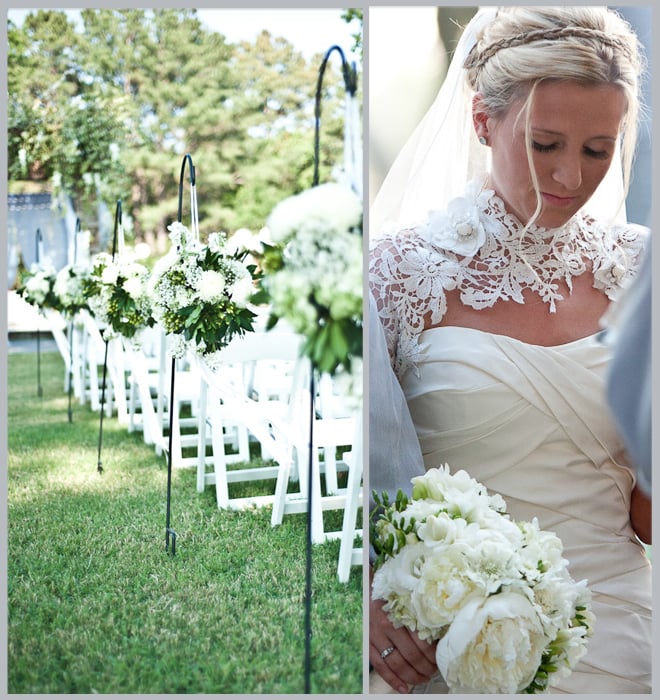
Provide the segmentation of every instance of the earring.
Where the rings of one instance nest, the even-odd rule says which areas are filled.
[[[484,136],[479,136],[478,140],[481,145],[487,145],[488,143],[488,141],[486,137]]]

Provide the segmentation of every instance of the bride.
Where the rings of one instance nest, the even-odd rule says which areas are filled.
[[[550,690],[556,693],[651,693],[651,569],[641,541],[649,542],[648,502],[637,484],[606,404],[604,384],[611,350],[598,340],[602,316],[636,274],[648,231],[625,221],[624,202],[636,140],[642,58],[636,35],[614,11],[601,7],[491,7],[480,10],[464,32],[438,98],[389,173],[371,209],[370,291],[392,368],[371,360],[372,385],[386,383],[384,372],[396,374],[415,431],[423,469],[447,464],[465,471],[503,497],[514,520],[537,520],[561,538],[574,580],[588,579],[597,621],[587,652],[571,676]],[[404,628],[394,629],[382,609],[383,601],[373,600],[370,611],[370,663],[383,680],[399,692],[447,692],[435,666],[434,648]],[[393,405],[375,400],[371,394],[370,488],[404,488],[411,472],[388,462],[388,441],[400,448],[402,436],[383,429]]]

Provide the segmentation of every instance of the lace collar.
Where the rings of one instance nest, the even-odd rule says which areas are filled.
[[[533,225],[526,230],[517,218],[506,211],[503,201],[491,190],[485,189],[479,181],[469,183],[464,195],[451,201],[446,210],[430,212],[427,223],[419,228],[419,234],[434,248],[441,252],[457,266],[457,285],[462,291],[462,301],[476,308],[491,306],[499,299],[523,302],[522,291],[527,288],[538,294],[552,312],[556,312],[556,302],[564,299],[558,288],[562,280],[572,292],[572,278],[584,274],[589,263],[594,275],[594,286],[614,298],[616,291],[627,283],[633,270],[633,260],[616,240],[622,233],[599,224],[586,214],[579,212],[561,227],[549,229]]]
[[[612,299],[630,282],[636,272],[647,231],[644,227],[630,224],[606,226],[580,211],[563,227],[552,229],[531,226],[526,232],[517,218],[507,212],[501,199],[491,190],[485,190],[480,182],[472,182],[463,195],[451,201],[446,210],[430,212],[426,224],[375,240],[370,257],[370,286],[383,324],[395,370],[400,375],[407,368],[414,367],[421,358],[422,349],[418,341],[428,314],[432,326],[440,324],[447,308],[446,291],[459,289],[461,302],[476,309],[490,308],[499,300],[524,302],[523,291],[532,290],[555,313],[557,301],[561,301],[560,282],[572,290],[572,279],[585,272],[589,266],[593,275],[594,285]]]

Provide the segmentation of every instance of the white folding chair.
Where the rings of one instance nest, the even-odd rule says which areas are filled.
[[[351,566],[358,566],[362,564],[363,556],[363,545],[356,546],[355,541],[357,537],[363,538],[363,528],[357,521],[358,512],[363,502],[362,478],[363,474],[363,440],[362,411],[360,410],[357,417],[355,428],[355,436],[352,449],[349,455],[343,455],[349,466],[343,522],[340,537],[340,547],[337,570],[339,582],[345,583],[349,580]]]
[[[141,336],[139,349],[124,341],[124,352],[129,373],[128,422],[129,432],[141,428],[146,444],[154,444],[157,455],[167,451],[171,444],[171,463],[173,468],[196,467],[199,455],[205,458],[206,448],[211,439],[200,442],[200,409],[202,402],[202,384],[199,370],[194,360],[188,356],[173,361],[167,352],[166,334],[161,326],[144,330]],[[170,398],[172,387],[172,371],[174,367],[174,402]],[[185,449],[196,454],[183,454]],[[169,436],[170,423],[172,431],[171,442]],[[184,417],[184,409],[189,415]]]
[[[144,443],[154,446],[159,456],[167,446],[164,437],[162,417],[158,411],[161,383],[165,381],[165,374],[160,365],[161,357],[152,355],[153,345],[146,342],[142,347],[137,348],[124,340],[124,354],[127,369],[129,373],[128,384],[129,388],[128,403],[128,432],[142,431]]]
[[[299,355],[301,338],[294,333],[273,331],[266,333],[258,331],[234,338],[222,352],[222,360],[217,369],[213,369],[201,358],[197,359],[206,394],[206,425],[211,429],[213,450],[213,472],[207,474],[203,460],[198,460],[198,490],[203,490],[206,485],[215,485],[218,508],[241,508],[254,505],[266,505],[273,502],[274,494],[229,498],[229,484],[234,483],[277,478],[281,467],[290,467],[292,452],[290,433],[291,421],[295,421],[295,401],[298,394],[295,387],[300,383],[305,361]],[[273,461],[273,465],[228,469],[229,465],[249,461],[249,437],[258,443],[262,458]],[[234,444],[234,451],[227,450],[229,443]]]
[[[301,394],[304,398],[298,401],[298,415],[302,416],[291,427],[291,437],[294,447],[294,462],[298,467],[300,489],[299,493],[288,493],[288,484],[291,477],[290,466],[279,471],[271,522],[273,526],[281,524],[284,514],[306,512],[308,508],[308,476],[311,467],[312,514],[311,518],[312,540],[316,544],[340,537],[341,532],[325,530],[323,511],[344,509],[347,501],[347,489],[337,487],[337,471],[349,471],[348,459],[355,444],[356,436],[361,434],[356,411],[343,407],[341,411],[328,409],[328,402],[334,391],[331,380],[327,377],[318,381],[318,394],[315,398],[314,407],[310,406],[310,391],[308,386]],[[325,475],[325,494],[321,485],[321,474]],[[313,440],[309,441],[310,422]],[[343,453],[337,459],[337,452]],[[312,446],[310,455],[310,441]]]

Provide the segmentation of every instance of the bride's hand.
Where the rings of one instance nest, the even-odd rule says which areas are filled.
[[[370,636],[369,659],[374,669],[392,688],[401,693],[409,693],[409,686],[427,682],[437,671],[435,659],[435,645],[420,639],[418,635],[404,627],[395,628],[382,608],[385,600],[371,600],[369,622]],[[395,650],[383,657],[381,652],[391,648]]]

